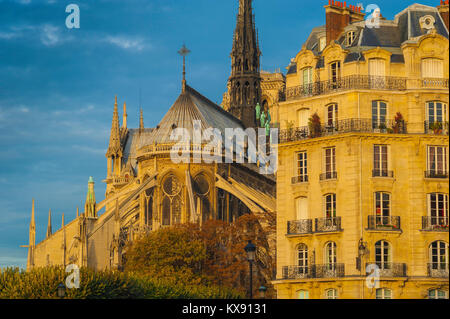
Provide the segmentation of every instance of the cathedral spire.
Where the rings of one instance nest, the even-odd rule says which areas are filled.
[[[252,10],[252,0],[239,0],[239,9],[231,54],[232,64],[232,71],[229,79],[230,89],[230,107],[229,111],[236,117],[240,119],[246,127],[257,127],[255,108],[256,104],[260,102],[261,97],[260,78],[260,57],[261,53],[259,48],[258,37],[255,26]]]
[[[88,190],[86,198],[85,207],[85,214],[86,218],[97,218],[96,205],[95,195],[94,188],[94,183],[95,185],[92,175],[89,179],[88,184]]]
[[[28,252],[27,265],[27,269],[30,270],[34,265],[34,259],[35,239],[36,234],[35,213],[35,202],[33,198],[32,200],[32,208],[30,224],[29,231],[29,239]]]
[[[123,115],[122,128],[126,129],[127,127],[127,115],[126,104],[124,101],[123,110]]]
[[[51,215],[51,209],[49,209],[48,218],[48,225],[47,229],[46,238],[47,238],[51,237],[52,233]]]
[[[185,62],[185,58],[191,51],[183,44],[182,48],[177,52],[183,57],[183,65],[182,82],[182,93],[185,93],[186,89],[186,81],[185,74],[186,76]]]
[[[141,107],[140,112],[139,128],[139,133],[142,133],[144,129],[144,124],[143,111]]]
[[[115,100],[114,109],[111,129],[111,133],[110,137],[109,146],[106,155],[106,157],[117,156],[121,157],[122,153],[120,141],[120,128],[118,110],[117,97],[116,95]]]

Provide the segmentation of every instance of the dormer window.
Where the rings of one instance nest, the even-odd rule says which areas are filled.
[[[353,43],[355,39],[356,35],[355,31],[349,31],[348,33],[347,31],[346,38],[346,44],[347,46],[351,46]]]
[[[326,37],[321,37],[319,40],[319,52],[323,51],[325,49],[326,43]]]

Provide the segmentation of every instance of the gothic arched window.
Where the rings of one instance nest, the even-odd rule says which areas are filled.
[[[200,205],[200,209],[202,216],[202,220],[205,221],[211,218],[211,214],[210,191],[210,185],[207,178],[204,174],[199,174],[194,178],[193,183],[193,191],[194,189],[196,203]]]
[[[169,225],[181,222],[181,205],[182,207],[181,198],[181,184],[178,178],[174,175],[170,175],[163,180],[162,187],[163,191],[162,210],[162,225]]]

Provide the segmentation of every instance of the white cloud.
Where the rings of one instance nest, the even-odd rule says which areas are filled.
[[[115,45],[123,49],[130,50],[140,51],[147,47],[149,47],[148,46],[142,38],[136,37],[135,38],[126,36],[108,36],[106,39],[107,42],[111,44]]]
[[[53,46],[59,43],[60,41],[59,28],[55,26],[46,24],[48,25],[43,25],[41,32],[41,36],[40,38],[42,43],[47,46]]]

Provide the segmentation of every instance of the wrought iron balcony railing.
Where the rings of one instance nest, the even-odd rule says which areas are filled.
[[[320,174],[320,179],[321,181],[326,180],[337,179],[337,172],[325,172],[327,173]]]
[[[346,119],[333,122],[333,125],[325,124],[317,125],[317,127],[313,127],[305,126],[280,130],[279,135],[279,139],[280,143],[283,143],[327,136],[354,132],[363,133],[401,134],[407,134],[407,122],[403,121],[397,122],[394,120],[386,120],[382,123],[376,123],[371,119],[360,119],[354,118],[352,119]]]
[[[443,263],[437,262],[433,263],[428,263],[428,268],[427,266],[428,271],[428,275],[429,277],[438,278],[449,278],[449,263],[441,262]]]
[[[368,218],[368,229],[371,230],[376,230],[397,231],[401,229],[400,226],[400,217],[398,216],[385,216],[373,215],[369,215]]]
[[[448,172],[441,170],[429,170],[424,172],[425,174],[425,178],[433,178],[444,179],[449,177]]]
[[[332,80],[320,81],[308,84],[287,88],[286,93],[286,99],[290,100],[298,98],[313,96],[330,93],[336,91],[359,89],[393,90],[406,90],[406,78],[399,77],[381,76],[357,75],[351,75]]]
[[[406,277],[407,275],[407,265],[404,263],[379,262],[378,262],[371,262],[366,264],[366,270],[368,270],[367,266],[372,265],[376,265],[378,268],[378,275],[381,277]],[[373,272],[373,268],[370,268],[369,269]],[[367,275],[371,273],[366,271]]]
[[[424,124],[424,132],[425,134],[444,135],[449,135],[449,122],[437,121],[425,121]]]
[[[341,217],[334,217],[332,218],[316,218],[315,221],[315,231],[318,232],[331,232],[342,231],[341,224]]]
[[[293,184],[308,182],[308,175],[301,175],[303,176],[298,176],[292,177],[291,182]]]
[[[422,230],[431,231],[449,231],[449,218],[447,217],[431,216],[423,216],[422,219]]]
[[[387,177],[392,178],[394,177],[394,173],[393,171],[385,170],[372,170],[372,176],[375,177]]]
[[[310,219],[304,219],[302,220],[288,221],[287,226],[287,234],[289,235],[304,234],[312,233],[312,220]]]
[[[297,279],[320,278],[339,278],[345,276],[345,264],[335,263],[333,264],[314,265],[302,266],[284,266],[282,269],[282,275],[283,279]]]
[[[422,81],[422,87],[425,88],[449,88],[449,79],[443,78],[423,78]]]

